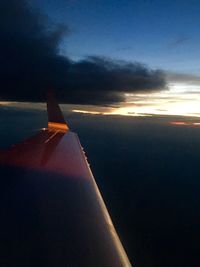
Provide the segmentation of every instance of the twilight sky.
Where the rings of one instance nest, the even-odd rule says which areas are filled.
[[[87,55],[100,55],[129,60],[137,61],[145,63],[153,67],[165,69],[177,72],[185,72],[195,74],[199,74],[200,68],[199,64],[200,48],[199,50],[200,38],[199,32],[200,24],[200,2],[196,0],[187,1],[183,0],[170,1],[148,0],[133,1],[131,0],[73,0],[34,0],[35,4],[40,8],[54,20],[67,24],[71,32],[69,36],[63,40],[61,47],[63,53],[69,55],[75,59],[83,57]]]
[[[167,76],[168,86],[168,90],[161,93],[130,95],[127,100],[128,104],[114,111],[114,113],[147,113],[192,115],[199,116],[200,108],[199,102],[200,82],[199,74],[200,72],[200,36],[199,32],[200,26],[200,2],[197,0],[178,0],[174,1],[144,0],[137,1],[127,0],[56,0],[46,0],[42,1],[36,0],[37,6],[49,15],[54,20],[67,24],[70,30],[70,34],[61,42],[61,50],[63,54],[66,54],[75,59],[79,59],[87,55],[99,55],[145,63],[154,68],[159,68],[169,72]]]
[[[2,44],[0,46],[3,57],[2,79],[1,99],[12,101],[42,101],[43,92],[41,88],[54,86],[64,101],[71,104],[84,104],[83,107],[74,107],[76,111],[87,111],[120,114],[127,115],[164,114],[200,116],[199,100],[200,82],[200,52],[199,48],[200,40],[199,30],[200,26],[200,1],[164,1],[148,0],[144,1],[112,0],[19,0],[2,0],[1,33]],[[25,4],[28,1],[36,11]],[[102,110],[102,106],[108,107]],[[9,81],[7,77],[12,77]]]

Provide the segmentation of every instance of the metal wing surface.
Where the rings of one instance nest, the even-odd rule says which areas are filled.
[[[0,155],[0,171],[1,175],[0,186],[0,266],[42,266],[97,267],[114,267],[131,266],[114,227],[95,181],[77,135],[69,130],[68,126],[61,117],[58,105],[50,98],[48,105],[49,120],[48,128],[19,144],[15,145]],[[58,116],[52,116],[54,112]]]

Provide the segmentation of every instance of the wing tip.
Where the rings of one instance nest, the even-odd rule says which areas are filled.
[[[58,104],[57,100],[56,100],[52,91],[48,91],[47,94],[47,103],[48,121],[48,128],[49,130],[66,132],[67,130],[68,132],[69,128],[65,120],[62,112]]]

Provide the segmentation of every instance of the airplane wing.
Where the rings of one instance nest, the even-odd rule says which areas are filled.
[[[49,96],[48,105],[48,128],[43,130],[36,135],[0,154],[0,171],[1,175],[0,188],[0,266],[26,266],[81,267],[118,267],[131,266],[114,227],[93,176],[77,135],[71,131],[66,123],[58,106],[53,97]]]

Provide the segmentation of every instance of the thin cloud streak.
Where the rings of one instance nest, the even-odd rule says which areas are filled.
[[[169,84],[170,83],[186,84],[193,85],[199,85],[200,87],[200,76],[192,74],[184,73],[182,73],[166,71],[165,74],[166,74],[166,78]]]
[[[172,42],[170,46],[173,47],[179,46],[184,44],[191,40],[191,37],[185,36],[179,36],[181,37],[177,37],[177,39],[173,42]]]

